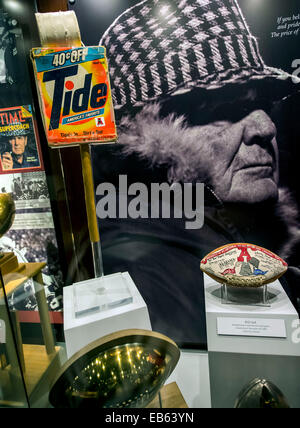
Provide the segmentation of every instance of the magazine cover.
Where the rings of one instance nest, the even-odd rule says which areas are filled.
[[[26,106],[21,106],[4,109],[0,109],[0,143],[1,165],[1,173],[37,171],[42,169],[41,155],[39,146],[38,145],[34,128],[31,105]]]
[[[90,46],[98,43],[106,48],[118,131],[118,143],[114,146],[93,147],[92,153],[97,207],[105,273],[128,271],[147,303],[153,329],[167,335],[182,346],[206,348],[206,327],[202,273],[200,269],[200,260],[213,250],[229,243],[244,242],[261,246],[281,257],[290,267],[281,282],[295,307],[299,312],[300,242],[299,209],[300,194],[299,165],[299,88],[300,66],[299,51],[300,29],[299,1],[268,0],[260,1],[238,0],[191,0],[177,1],[153,0],[112,2],[108,0],[101,2],[101,9],[94,0],[78,1],[72,7],[77,14],[83,43]]]

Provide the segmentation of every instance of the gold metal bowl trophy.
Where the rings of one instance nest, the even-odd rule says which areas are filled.
[[[180,356],[180,352],[176,344],[170,339],[162,334],[146,330],[135,329],[131,330],[123,330],[106,336],[91,343],[78,352],[62,367],[51,387],[49,397],[50,403],[57,408],[138,408],[145,407],[152,401],[174,369]]]

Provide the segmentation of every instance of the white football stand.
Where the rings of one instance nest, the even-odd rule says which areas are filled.
[[[64,314],[64,331],[67,354],[68,358],[85,346],[98,339],[106,335],[120,330],[129,329],[139,329],[152,330],[148,310],[145,302],[139,292],[128,272],[108,275],[74,284],[63,288]]]
[[[253,379],[257,377],[271,381],[281,390],[292,408],[300,408],[300,324],[298,315],[278,280],[268,285],[269,306],[255,305],[243,305],[241,297],[240,304],[236,302],[232,304],[222,302],[221,285],[210,277],[204,274],[205,297],[207,332],[210,385],[212,408],[233,408],[237,397],[241,390]]]

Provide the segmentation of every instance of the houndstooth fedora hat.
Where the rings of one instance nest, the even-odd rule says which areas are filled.
[[[245,83],[255,79],[274,81],[291,84],[291,75],[279,69],[266,66],[260,54],[257,41],[250,31],[236,0],[143,0],[120,15],[106,31],[99,42],[106,47],[109,62],[114,106],[116,110],[142,106],[146,103],[189,92],[196,88],[209,89],[221,88],[228,84]]]

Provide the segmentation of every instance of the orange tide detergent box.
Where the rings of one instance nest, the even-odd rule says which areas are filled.
[[[117,136],[112,102],[107,60],[105,54],[105,48],[101,46],[87,47],[65,48],[60,47],[48,48],[35,48],[31,50],[31,57],[33,62],[40,103],[45,130],[49,146],[58,147],[74,145],[83,143],[116,141]]]

